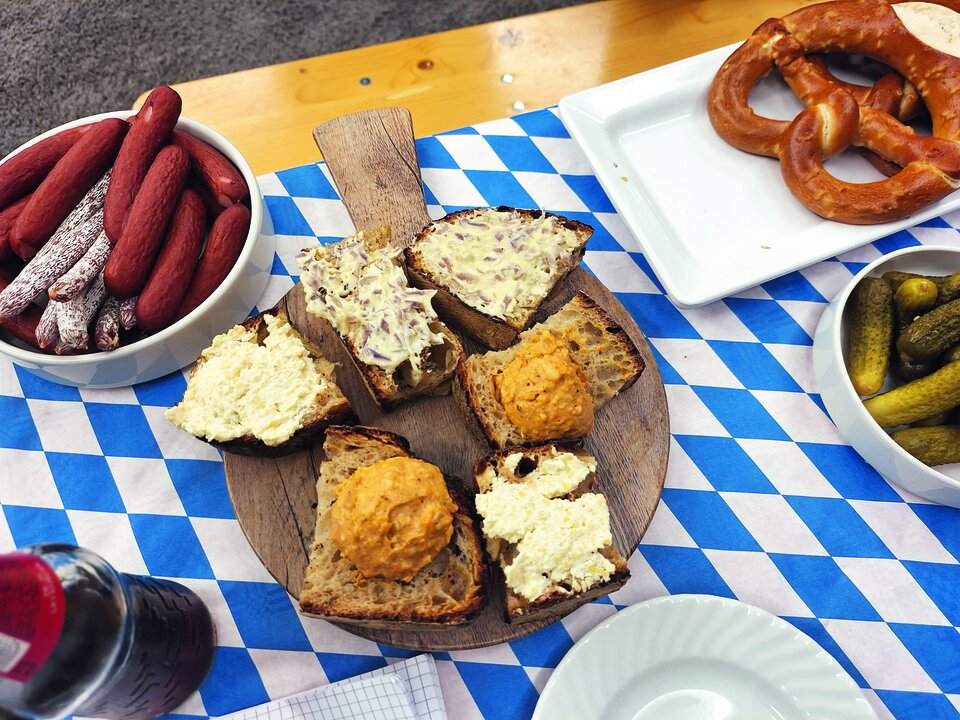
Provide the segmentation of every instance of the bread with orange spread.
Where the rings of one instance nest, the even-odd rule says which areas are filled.
[[[587,436],[593,428],[593,413],[613,397],[633,384],[643,371],[644,362],[632,340],[593,299],[581,292],[544,321],[521,333],[517,342],[505,350],[471,355],[459,363],[454,384],[454,395],[468,424],[493,448],[526,445],[552,440],[575,439]]]
[[[486,596],[486,566],[477,529],[466,501],[455,482],[446,481],[437,468],[413,457],[406,439],[378,428],[333,426],[327,428],[317,487],[317,518],[314,541],[299,602],[302,612],[341,622],[387,627],[397,624],[449,625],[465,623],[480,611]],[[401,482],[404,475],[412,475],[412,482]]]

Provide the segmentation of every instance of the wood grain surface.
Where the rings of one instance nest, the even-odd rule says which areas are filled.
[[[814,0],[605,0],[372,46],[369,38],[355,38],[357,48],[173,85],[183,98],[183,115],[212,127],[233,142],[258,174],[316,161],[316,153],[309,131],[319,122],[359,110],[394,105],[410,107],[419,134],[431,134],[556,104],[563,96],[741,40],[769,17],[778,17]],[[146,93],[134,103],[138,108]]]
[[[580,268],[566,278],[544,307],[541,316],[549,315],[581,289],[591,296],[627,331],[642,353],[646,367],[638,382],[598,410],[594,429],[585,446],[598,460],[597,488],[607,497],[615,546],[629,557],[653,515],[662,491],[669,446],[669,424],[664,387],[649,345],[627,311],[600,282]],[[280,458],[253,458],[225,453],[224,460],[228,489],[241,526],[264,565],[293,596],[299,597],[312,543],[315,518],[317,470],[324,457],[319,443],[311,449]],[[281,302],[292,324],[338,365],[337,380],[363,424],[385,428],[407,438],[415,455],[439,466],[447,476],[469,481],[474,463],[490,451],[467,430],[451,395],[418,398],[386,414],[371,399],[357,371],[329,324],[306,311],[304,293],[298,283]],[[325,153],[332,174],[343,188],[369,187],[372,178],[352,175],[372,167],[386,183],[381,192],[392,196],[391,203],[369,202],[348,190],[342,192],[357,228],[372,228],[384,224],[409,228],[425,216],[422,191],[405,180],[417,164],[409,166],[414,138],[395,108],[347,116],[318,131],[318,141],[324,146],[332,136],[346,157]],[[345,628],[366,638],[396,646],[424,650],[466,649],[494,644],[532,633],[557,618],[515,625],[504,622],[499,572],[493,572],[490,600],[480,616],[469,625],[413,630],[402,627],[385,629],[344,624]],[[476,342],[462,337],[466,353],[482,351]],[[411,235],[395,234],[395,243],[405,243]],[[392,183],[386,167],[403,176]]]

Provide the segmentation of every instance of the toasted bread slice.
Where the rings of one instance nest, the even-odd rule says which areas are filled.
[[[567,342],[572,357],[585,371],[594,405],[598,408],[635,382],[644,369],[644,361],[635,345],[624,330],[617,325],[597,303],[581,291],[554,314],[521,334],[517,343],[505,350],[473,355],[462,360],[458,367],[453,392],[468,425],[493,448],[532,444],[507,418],[497,392],[493,378],[514,358],[526,339],[548,329]]]
[[[384,226],[374,231],[358,233],[339,242],[302,251],[298,257],[308,310],[331,323],[374,399],[385,411],[418,395],[446,393],[462,351],[460,341],[438,318],[432,306],[430,293],[410,287],[399,261],[400,249],[390,247],[391,228]],[[373,293],[362,296],[360,286],[371,287],[382,279],[385,283]]]
[[[280,456],[311,445],[331,423],[343,424],[354,420],[351,406],[335,382],[335,365],[324,357],[321,350],[297,332],[289,323],[284,310],[275,308],[259,314],[220,336],[199,357],[190,374],[183,401],[167,411],[166,416],[174,424],[201,439],[228,452],[247,455]],[[243,343],[250,343],[273,350],[273,354],[257,354],[252,361],[263,363],[263,371],[228,357],[232,347],[238,355]],[[291,408],[289,396],[308,382],[315,382],[318,387],[314,397],[303,398]],[[301,368],[303,375],[276,383],[275,363]],[[291,353],[294,358],[308,357],[311,362],[300,366],[282,358],[281,352]],[[267,338],[272,333],[279,333],[283,345],[267,346]],[[225,398],[233,399],[233,407],[222,407]],[[203,378],[210,371],[217,372],[217,377]],[[257,392],[263,387],[269,388],[269,393]],[[273,431],[279,423],[285,430]],[[248,385],[254,378],[258,387]],[[214,357],[215,363],[207,367]]]
[[[524,210],[502,206],[495,208],[476,208],[454,212],[426,226],[404,253],[409,275],[416,286],[436,291],[435,306],[442,319],[493,349],[505,349],[532,320],[535,314],[560,281],[579,264],[594,229],[583,223],[539,210]]]
[[[486,597],[487,575],[485,560],[476,526],[460,490],[448,480],[448,488],[458,508],[454,516],[454,529],[449,544],[408,582],[377,577],[364,578],[350,560],[343,556],[331,537],[331,508],[336,498],[335,487],[358,469],[391,457],[412,457],[406,439],[380,429],[359,426],[328,428],[324,445],[325,460],[321,465],[317,484],[318,498],[316,534],[300,600],[301,612],[341,622],[388,627],[395,624],[452,625],[467,622],[481,610]]]
[[[536,577],[540,591],[533,597],[526,596],[508,581],[509,568],[516,560],[526,536],[510,541],[487,531],[490,527],[506,528],[502,520],[495,517],[495,513],[521,513],[521,502],[514,505],[485,505],[484,495],[491,492],[501,481],[510,484],[526,484],[530,493],[543,491],[542,502],[566,502],[568,506],[588,494],[584,501],[594,501],[593,507],[603,516],[597,518],[597,530],[604,529],[609,538],[609,520],[605,502],[598,501],[593,487],[596,475],[596,461],[579,445],[567,443],[550,443],[533,447],[508,449],[488,456],[476,464],[474,471],[478,492],[477,503],[483,522],[484,538],[489,555],[504,575],[505,609],[507,622],[521,623],[547,616],[564,614],[584,603],[619,589],[630,577],[627,561],[608,539],[602,539],[589,551],[598,553],[606,562],[596,560],[606,569],[579,576],[574,572],[551,579],[547,573],[557,568],[548,568],[546,562],[534,569],[543,570],[542,579]],[[531,520],[536,520],[538,531],[550,531],[550,513],[531,514]],[[519,586],[532,587],[522,573],[512,575]],[[556,547],[569,549],[569,542],[557,538]],[[577,525],[576,534],[587,532]],[[571,530],[558,525],[558,531]],[[542,469],[543,475],[534,482]]]

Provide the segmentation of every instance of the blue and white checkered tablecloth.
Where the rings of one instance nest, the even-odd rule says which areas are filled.
[[[526,638],[486,649],[435,654],[451,718],[528,718],[552,669],[582,633],[626,605],[666,593],[707,593],[741,599],[784,617],[834,655],[862,688],[882,718],[952,718],[960,715],[960,511],[937,506],[890,486],[849,447],[828,418],[814,384],[811,362],[812,334],[825,305],[867,261],[893,249],[922,243],[959,244],[960,213],[928,222],[703,308],[679,311],[665,296],[642,253],[552,109],[548,109],[421,139],[417,143],[430,215],[481,205],[537,206],[587,222],[596,229],[584,262],[625,304],[649,339],[666,386],[673,435],[663,500],[630,563],[633,577],[623,589]],[[185,716],[219,715],[385,665],[411,654],[298,615],[294,600],[269,576],[245,540],[228,499],[220,456],[211,447],[173,428],[162,415],[184,391],[186,371],[135,387],[109,390],[78,389],[50,384],[2,359],[0,370],[0,550],[43,541],[69,541],[98,551],[123,571],[174,578],[199,592],[215,613],[220,645],[210,677],[180,711]],[[344,237],[354,229],[323,164],[312,164],[261,177],[269,217],[263,231],[277,235],[277,254],[263,308],[272,304],[293,285],[297,272],[294,255],[302,246]]]

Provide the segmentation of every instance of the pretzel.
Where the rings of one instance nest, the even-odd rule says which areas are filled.
[[[807,208],[825,218],[852,224],[870,224],[900,220],[955,191],[960,182],[960,58],[933,48],[908,31],[892,7],[882,0],[838,0],[802,8],[783,17],[767,20],[724,62],[714,79],[708,98],[708,109],[714,129],[728,143],[744,151],[778,158],[787,187]],[[775,67],[807,107],[791,122],[757,116],[747,104],[752,87]],[[894,75],[885,76],[868,89],[839,82],[828,73],[821,61],[808,58],[806,54],[828,52],[866,55],[892,68],[910,84],[906,85]],[[889,163],[889,171],[901,169],[890,177],[875,182],[855,184],[839,180],[824,170],[822,162],[851,146],[869,149]],[[911,86],[915,87],[932,118],[933,136],[920,136],[896,118],[909,115]]]

